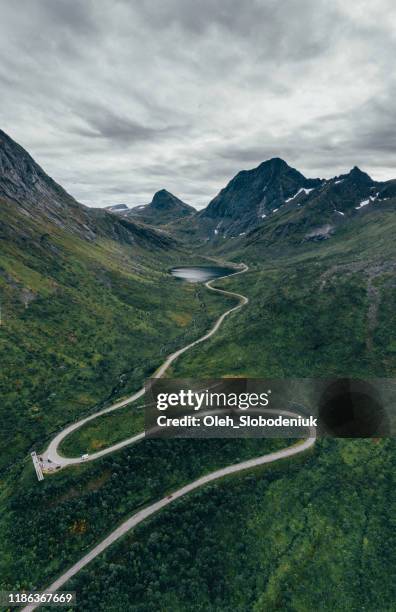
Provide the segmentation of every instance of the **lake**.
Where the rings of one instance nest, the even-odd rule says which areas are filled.
[[[216,278],[229,275],[238,271],[234,268],[215,266],[179,266],[171,269],[171,274],[177,278],[193,283],[204,282]]]

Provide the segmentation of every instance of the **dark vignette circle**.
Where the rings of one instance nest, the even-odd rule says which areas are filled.
[[[319,408],[318,412],[321,435],[330,435],[336,437],[357,437],[361,438],[387,435],[389,428],[387,416],[381,402],[379,394],[373,385],[365,381],[346,379],[342,379],[328,382],[322,391],[319,401]]]

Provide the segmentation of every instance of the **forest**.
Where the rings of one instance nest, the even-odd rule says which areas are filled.
[[[193,610],[198,612],[235,610],[259,612],[323,610],[329,611],[393,610],[396,594],[394,575],[396,542],[395,445],[394,439],[381,440],[329,440],[318,443],[314,455],[252,472],[211,485],[189,497],[178,501],[141,525],[82,571],[68,584],[69,588],[79,593],[79,610],[99,610],[115,612],[122,608],[136,612]]]

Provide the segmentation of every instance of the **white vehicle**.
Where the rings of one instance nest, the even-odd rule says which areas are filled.
[[[87,452],[85,455],[84,453],[81,457],[81,461],[82,459],[83,461],[87,459],[89,455],[88,454]]]

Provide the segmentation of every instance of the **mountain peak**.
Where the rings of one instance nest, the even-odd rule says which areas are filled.
[[[219,193],[202,212],[198,213],[200,217],[206,219],[210,239],[220,234],[225,235],[237,235],[260,225],[267,216],[292,199],[303,190],[311,190],[319,186],[321,182],[319,179],[307,179],[302,173],[288,165],[286,161],[276,156],[263,162],[255,168],[239,172]]]
[[[89,208],[78,202],[47,174],[22,146],[17,143],[0,129],[0,204],[14,213],[16,219],[29,219],[30,228],[35,239],[41,240],[44,223],[49,236],[56,230],[73,235],[90,242],[101,236],[122,243],[132,244],[137,243],[153,245],[169,245],[169,239],[148,228],[143,228],[127,219],[119,219],[105,209]]]
[[[155,225],[163,225],[178,219],[192,215],[196,212],[194,208],[181,200],[165,189],[161,189],[155,193],[150,203],[144,206],[140,206],[131,210],[128,214],[132,216],[138,216],[143,222]]]
[[[372,180],[370,176],[366,173],[361,170],[356,166],[354,166],[350,171],[347,176],[355,180],[359,180],[359,181],[363,180],[367,182],[368,181],[372,182]]]
[[[163,188],[163,189],[158,190],[154,195],[154,199],[157,196],[168,196],[175,197],[177,196],[173,196],[173,194],[167,190]]]
[[[265,166],[269,166],[283,168],[290,168],[286,161],[279,157],[274,157],[269,159],[262,162],[259,166],[260,167]]]
[[[165,189],[161,189],[155,193],[151,202],[146,208],[146,212],[149,207],[155,209],[177,211],[181,210],[194,212],[194,208],[190,206],[181,200]]]
[[[185,204],[171,193],[165,189],[161,189],[155,193],[150,204],[148,206],[161,208],[161,209],[165,208],[169,208],[174,207],[175,203],[179,203]]]

